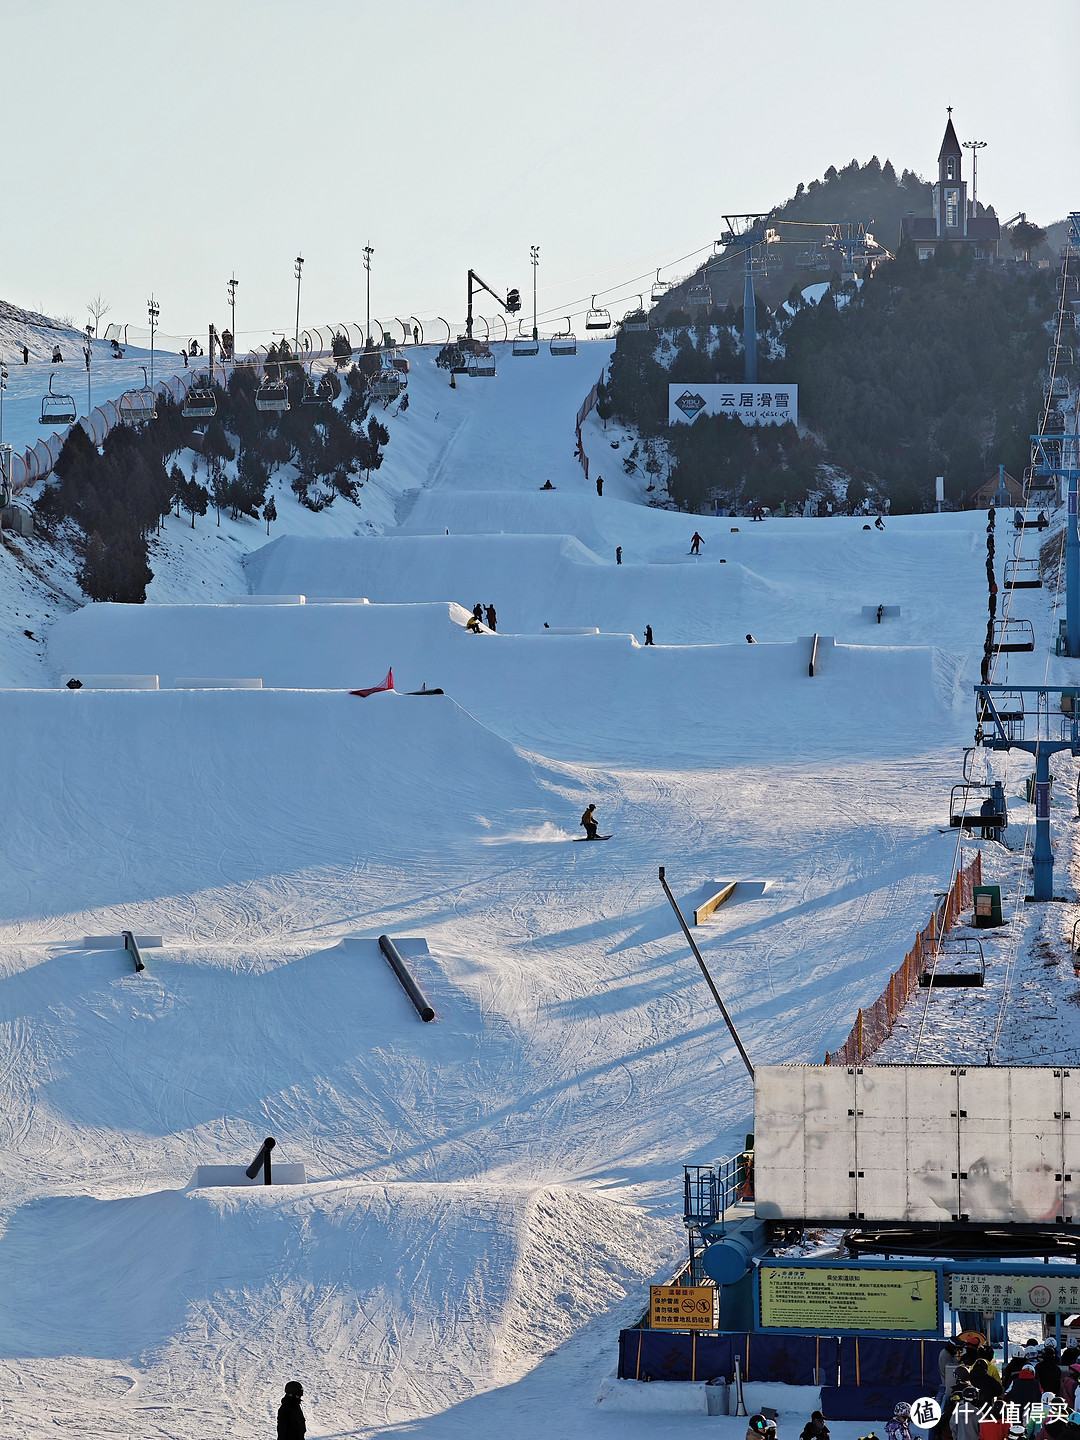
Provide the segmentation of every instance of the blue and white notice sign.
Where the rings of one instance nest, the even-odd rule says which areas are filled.
[[[798,385],[779,384],[731,385],[722,384],[684,385],[670,384],[669,389],[669,423],[692,423],[701,414],[711,415],[720,414],[738,418],[745,424],[752,425],[798,423]]]

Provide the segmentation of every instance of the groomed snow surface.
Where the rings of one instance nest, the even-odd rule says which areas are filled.
[[[411,352],[410,407],[390,412],[386,463],[353,504],[310,515],[281,487],[276,535],[251,522],[169,520],[155,547],[148,605],[71,607],[15,586],[53,562],[38,541],[4,553],[0,582],[36,639],[3,660],[0,876],[0,1434],[190,1439],[269,1436],[284,1381],[302,1379],[310,1436],[650,1436],[718,1428],[733,1440],[745,1421],[622,1413],[610,1400],[617,1336],[682,1259],[681,1166],[732,1152],[752,1125],[750,1085],[657,883],[660,863],[688,910],[726,879],[767,880],[699,930],[703,952],[757,1062],[821,1061],[895,970],[950,874],[957,834],[939,831],[968,737],[985,618],[983,515],[896,517],[881,534],[852,519],[735,521],[657,511],[621,461],[631,442],[590,417],[584,433],[603,499],[573,459],[575,412],[610,352],[584,343],[573,359],[499,357],[499,377],[449,387],[430,350]],[[246,1163],[272,1133],[278,1160],[307,1166],[306,1187],[192,1189],[197,1164]],[[422,1025],[373,941],[381,933],[411,938],[414,970],[438,1017]],[[1004,657],[997,679],[1043,678],[1053,597],[1041,591],[1012,607],[1035,621],[1042,654]],[[163,935],[138,976],[124,951],[85,949],[81,938],[126,930]],[[64,689],[78,675],[157,675],[160,690]],[[572,844],[587,802],[596,801],[607,845]],[[499,634],[469,634],[463,625],[476,601],[496,605]],[[176,688],[183,677],[262,680],[263,690]],[[393,668],[398,693],[353,697]],[[308,603],[229,604],[244,591]],[[882,602],[902,611],[879,626],[862,609]],[[1007,778],[1021,831],[1020,768]],[[806,673],[813,634],[821,635],[816,676]],[[694,526],[706,537],[700,558],[686,554]]]

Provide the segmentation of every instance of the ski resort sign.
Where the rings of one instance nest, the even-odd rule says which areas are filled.
[[[710,384],[689,386],[672,384],[669,388],[669,424],[693,423],[700,414],[719,414],[739,418],[744,424],[751,425],[798,423],[797,385],[732,385]]]

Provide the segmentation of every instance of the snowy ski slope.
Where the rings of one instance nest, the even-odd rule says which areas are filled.
[[[731,1152],[750,1125],[750,1085],[657,885],[659,863],[689,908],[726,877],[769,881],[763,896],[725,907],[700,934],[707,959],[756,1061],[820,1060],[897,965],[950,871],[956,835],[938,831],[967,737],[985,613],[981,515],[897,517],[881,535],[852,520],[726,521],[649,509],[594,417],[584,427],[594,470],[613,459],[601,499],[573,460],[574,414],[609,350],[584,343],[574,359],[499,357],[499,377],[449,388],[430,351],[413,354],[409,409],[390,412],[386,462],[353,505],[313,515],[293,505],[280,475],[278,538],[252,523],[169,521],[151,560],[156,575],[146,607],[92,606],[41,622],[41,655],[6,663],[0,725],[11,743],[0,787],[0,1263],[0,1434],[141,1437],[266,1436],[285,1379],[304,1381],[309,1435],[653,1436],[657,1418],[613,1413],[595,1400],[618,1335],[682,1257],[681,1165]],[[197,1163],[246,1163],[265,1134],[308,1170],[308,1187],[195,1190],[188,1185]],[[422,1026],[376,951],[337,943],[383,932],[426,940],[415,966],[439,1018]],[[80,937],[128,928],[165,937],[137,976],[123,952],[83,950]],[[1040,593],[1022,607],[1037,622],[1044,653],[1011,657],[998,679],[1043,675],[1051,600]],[[64,690],[78,673],[158,674],[162,691]],[[226,596],[245,590],[370,600],[372,604],[228,605]],[[570,844],[590,799],[614,840],[602,847]],[[190,676],[263,679],[263,691],[171,689]],[[462,624],[476,600],[497,605],[500,634],[470,636]],[[392,664],[399,693],[439,685],[444,697],[345,693],[378,682]],[[902,617],[878,627],[861,606],[899,603]],[[664,1433],[696,1433],[700,1420],[665,1416]],[[830,636],[811,680],[807,636]],[[685,554],[694,524],[706,537],[700,562]],[[545,622],[601,634],[544,634]],[[739,1440],[738,1420],[708,1422]]]

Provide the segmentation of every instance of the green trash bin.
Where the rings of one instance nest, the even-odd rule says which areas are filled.
[[[975,886],[973,894],[974,925],[978,928],[984,928],[1003,925],[1001,894],[1000,886],[995,885]]]

